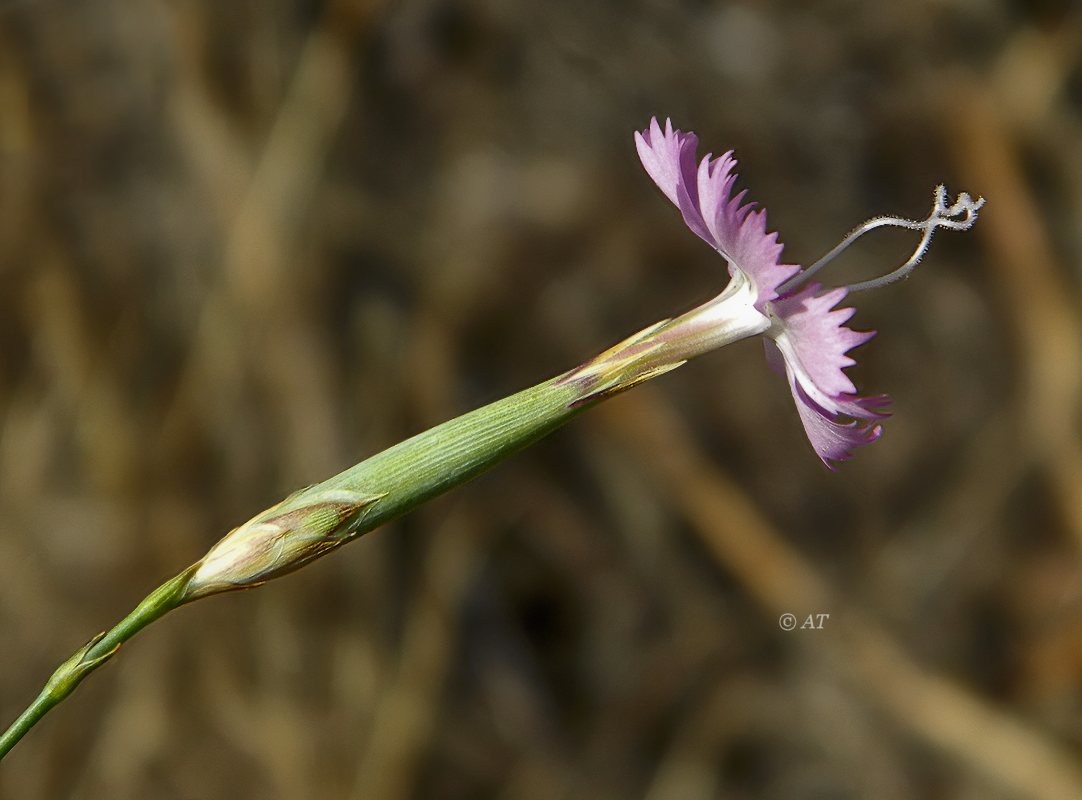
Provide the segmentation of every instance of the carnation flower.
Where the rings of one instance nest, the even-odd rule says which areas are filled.
[[[786,376],[801,420],[813,449],[827,466],[852,457],[852,450],[879,439],[890,398],[885,395],[861,396],[844,370],[855,363],[849,352],[870,339],[875,332],[854,331],[846,325],[855,310],[838,306],[851,292],[885,285],[908,275],[926,251],[936,228],[969,229],[984,201],[963,193],[949,206],[944,186],[936,187],[932,213],[922,222],[886,216],[875,218],[858,227],[824,257],[807,269],[781,262],[782,246],[776,233],[767,232],[766,212],[745,201],[745,191],[734,194],[736,160],[731,151],[715,159],[709,154],[698,160],[696,134],[673,129],[668,119],[663,129],[654,118],[648,128],[634,135],[642,165],[661,190],[680,211],[687,226],[726,259],[732,282],[721,295],[696,310],[632,338],[618,351],[626,358],[635,352],[626,345],[654,345],[652,360],[675,367],[687,358],[739,338],[763,333],[769,363]],[[921,241],[907,262],[884,276],[848,286],[827,288],[809,278],[862,235],[884,225],[922,231]]]

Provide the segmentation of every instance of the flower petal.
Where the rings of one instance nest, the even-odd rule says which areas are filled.
[[[767,356],[773,367],[785,372],[802,422],[812,446],[827,466],[833,468],[832,462],[849,459],[854,448],[869,444],[881,436],[881,427],[876,424],[859,422],[890,416],[886,410],[891,400],[886,395],[858,396],[854,385],[844,371],[856,362],[846,353],[870,339],[875,333],[854,331],[845,325],[854,313],[852,308],[835,308],[848,295],[845,287],[823,292],[819,284],[810,283],[794,293],[774,301],[769,307],[777,321],[773,341],[767,341]],[[849,417],[852,422],[844,423],[842,417]]]
[[[834,463],[850,459],[855,448],[870,444],[880,438],[882,431],[881,425],[873,423],[861,424],[855,420],[848,423],[841,422],[839,416],[823,409],[805,392],[795,373],[772,340],[765,340],[768,360],[773,366],[786,374],[798,413],[810,443],[818,456],[829,469],[835,470]],[[878,398],[856,398],[852,403],[861,411],[860,404],[867,403],[875,408],[874,402],[881,403],[885,395]],[[846,412],[850,417],[857,415]]]
[[[826,412],[864,419],[887,416],[883,409],[890,401],[886,396],[870,397],[856,397],[856,388],[844,370],[856,362],[846,353],[872,338],[875,332],[854,331],[845,325],[855,311],[850,308],[834,308],[847,294],[845,287],[822,292],[819,283],[809,283],[794,293],[774,301],[770,307],[780,322],[781,331],[774,336],[778,348],[805,394]]]
[[[791,380],[790,383],[797,409],[812,447],[823,462],[830,469],[835,469],[834,463],[851,459],[855,448],[873,443],[881,437],[882,425],[870,423],[862,424],[855,421],[844,423],[816,406],[802,390],[799,384]]]
[[[646,171],[670,201],[680,209],[689,228],[715,249],[719,247],[702,216],[699,201],[695,166],[698,137],[693,133],[673,129],[671,120],[667,119],[664,130],[655,117],[645,130],[634,134],[637,152]]]
[[[688,227],[727,259],[731,275],[739,271],[751,280],[757,291],[756,307],[777,297],[777,288],[800,270],[798,266],[780,264],[782,246],[774,233],[767,234],[765,211],[755,209],[752,203],[743,204],[745,192],[731,196],[737,175],[733,171],[737,163],[730,151],[717,158],[707,155],[695,166],[698,139],[695,134],[674,129],[668,119],[663,130],[655,117],[645,131],[635,133],[636,146],[644,168],[663,192],[680,210]]]

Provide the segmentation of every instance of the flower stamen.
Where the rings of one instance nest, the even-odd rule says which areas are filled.
[[[779,293],[789,292],[801,285],[864,235],[880,227],[893,227],[923,231],[922,237],[910,257],[901,265],[883,276],[851,284],[845,287],[851,292],[882,287],[906,277],[918,264],[928,249],[934,232],[939,228],[958,230],[967,230],[976,222],[979,210],[985,202],[983,197],[973,199],[967,192],[962,192],[951,206],[947,204],[947,191],[945,186],[939,184],[934,191],[934,204],[931,212],[925,220],[919,221],[889,216],[876,217],[865,222],[856,228],[824,256],[779,288]]]

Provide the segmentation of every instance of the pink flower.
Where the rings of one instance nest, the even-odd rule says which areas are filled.
[[[983,202],[964,193],[949,207],[944,187],[936,188],[934,209],[928,218],[919,222],[891,217],[875,218],[856,229],[824,257],[807,269],[781,262],[782,247],[776,233],[767,233],[765,212],[744,201],[746,192],[733,194],[736,161],[730,151],[717,158],[697,156],[698,136],[674,129],[667,119],[664,130],[654,118],[648,128],[634,135],[638,153],[647,173],[680,211],[689,228],[725,258],[734,284],[751,289],[739,293],[730,286],[720,297],[685,318],[696,322],[684,326],[697,342],[705,340],[702,322],[707,319],[740,318],[743,335],[765,334],[768,362],[786,376],[800,417],[813,449],[828,468],[851,457],[854,449],[879,439],[889,399],[886,395],[861,396],[844,370],[856,362],[847,353],[870,339],[875,333],[855,331],[846,326],[855,310],[838,307],[851,291],[882,286],[907,275],[919,262],[936,228],[966,229],[972,225]],[[807,279],[864,233],[885,225],[924,231],[919,247],[905,264],[882,277],[849,286],[827,289]],[[666,335],[674,342],[683,340],[681,326],[670,326]],[[746,297],[745,307],[733,310],[736,296]],[[692,355],[705,348],[685,349]]]

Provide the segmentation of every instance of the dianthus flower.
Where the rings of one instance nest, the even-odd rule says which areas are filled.
[[[746,191],[733,194],[736,162],[731,151],[717,158],[697,156],[698,137],[693,133],[674,130],[668,119],[663,129],[655,118],[646,129],[634,135],[641,164],[664,194],[680,211],[687,226],[726,259],[731,282],[723,293],[708,303],[650,333],[650,343],[664,343],[665,361],[687,358],[736,339],[764,334],[768,361],[787,378],[800,418],[813,449],[827,466],[851,457],[854,449],[879,439],[890,398],[885,395],[860,396],[845,370],[856,362],[847,353],[875,335],[846,327],[855,310],[838,306],[850,292],[882,286],[906,276],[920,261],[936,228],[969,229],[984,201],[963,193],[950,205],[944,186],[936,187],[932,212],[922,222],[886,216],[872,219],[855,229],[822,259],[807,268],[780,262],[783,247],[776,233],[767,232],[765,211],[745,201]],[[863,234],[885,225],[922,231],[921,241],[907,262],[884,276],[848,286],[827,288],[809,278]]]
[[[185,603],[222,592],[253,587],[303,566],[480,473],[552,431],[596,402],[678,367],[695,356],[748,337],[764,335],[770,361],[785,374],[810,443],[827,467],[850,457],[854,448],[878,439],[888,400],[885,395],[861,396],[843,370],[854,363],[847,353],[873,335],[846,327],[853,310],[837,307],[850,292],[884,285],[907,275],[914,268],[938,228],[966,229],[974,223],[983,201],[963,193],[949,206],[945,189],[938,186],[932,211],[922,222],[882,216],[860,225],[825,256],[806,269],[780,262],[782,247],[775,233],[767,233],[765,213],[733,193],[736,163],[731,154],[697,160],[697,136],[654,121],[634,136],[642,164],[665,195],[679,208],[688,227],[726,259],[731,280],[719,296],[679,316],[653,324],[570,371],[421,432],[321,482],[298,491],[229,532],[199,560],[155,589],[113,628],[94,637],[58,667],[39,694],[0,736],[0,760],[51,709],[68,697],[88,675],[112,658],[132,635]],[[829,290],[809,278],[866,232],[886,225],[922,231],[920,243],[905,264],[879,278]]]

